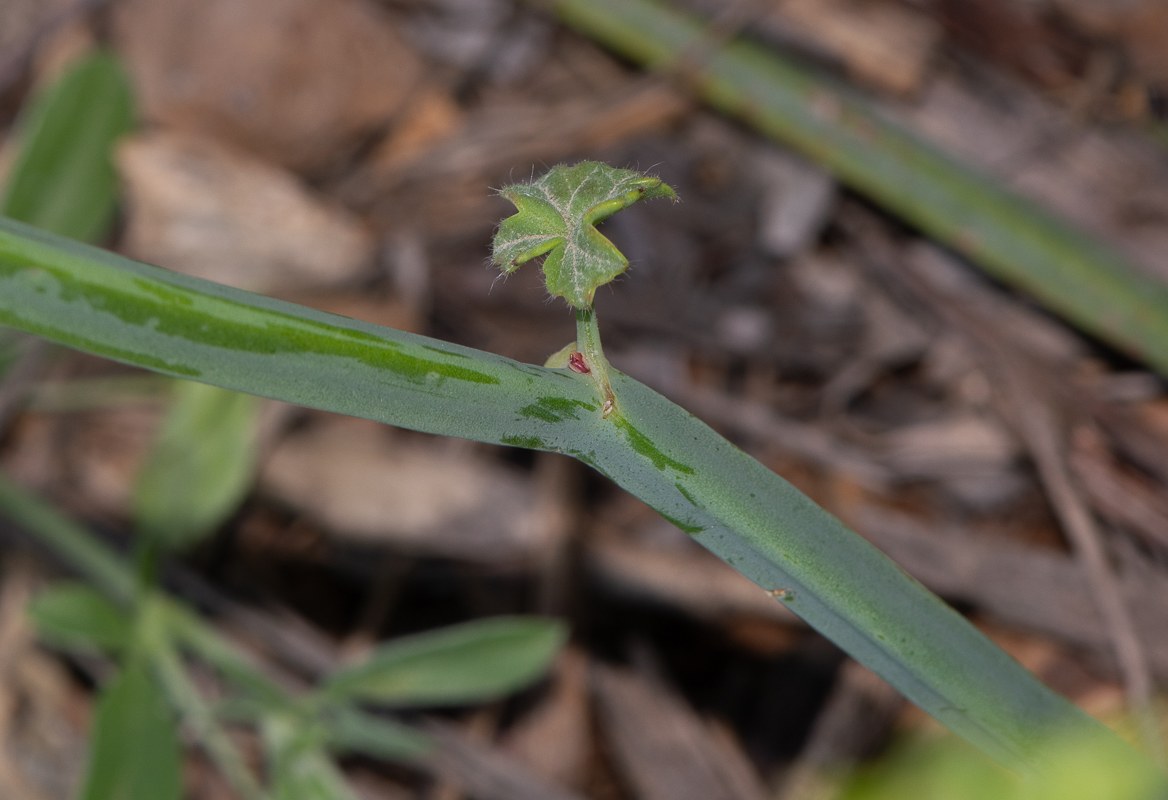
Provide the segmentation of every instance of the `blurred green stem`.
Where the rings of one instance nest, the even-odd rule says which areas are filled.
[[[140,613],[145,616],[150,635],[149,644],[149,656],[161,684],[174,707],[179,710],[183,720],[191,729],[205,751],[243,800],[265,800],[266,796],[244,759],[224,729],[219,725],[210,708],[192,681],[172,640],[168,625],[167,601],[159,595],[151,595],[144,601]]]
[[[135,575],[121,559],[91,535],[89,531],[52,507],[36,499],[0,475],[0,510],[8,517],[115,601],[127,606],[133,603],[135,596]]]
[[[175,644],[182,647],[258,700],[271,706],[293,706],[298,700],[245,657],[213,628],[179,602],[155,591],[143,603],[157,619],[149,624],[164,632],[151,634],[146,638],[162,640],[152,650],[164,652],[162,677],[177,704],[194,696],[202,706],[195,709],[196,720],[209,711],[185,674]],[[17,523],[25,532],[50,549],[61,560],[116,601],[128,605],[135,599],[134,571],[80,525],[0,476],[0,513]],[[429,743],[424,734],[386,720],[374,718],[355,709],[343,709],[336,717],[338,744],[377,757],[416,761],[429,751]]]

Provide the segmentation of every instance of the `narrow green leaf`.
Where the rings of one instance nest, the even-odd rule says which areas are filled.
[[[117,178],[111,156],[114,142],[133,128],[134,114],[130,86],[114,55],[101,51],[80,61],[30,105],[20,118],[21,151],[0,200],[0,213],[58,234],[83,241],[95,241],[103,235],[112,219],[117,199]]]
[[[559,165],[534,182],[505,187],[499,192],[517,207],[518,213],[503,221],[494,239],[493,260],[507,275],[530,259],[546,254],[543,268],[549,293],[562,297],[575,308],[590,308],[596,287],[609,282],[627,269],[628,263],[622,253],[595,228],[596,223],[640,200],[656,197],[676,198],[673,189],[659,179],[630,170],[616,169],[600,162],[582,162],[571,167]]]
[[[59,234],[94,242],[103,236],[113,215],[118,195],[117,179],[111,159],[113,143],[133,126],[131,89],[114,58],[101,52],[74,65],[63,77],[28,104],[20,116],[20,153],[0,192],[0,213]],[[20,338],[10,329],[0,329],[0,376],[4,375],[20,354]]]
[[[180,381],[176,383],[174,401],[151,452],[136,481],[134,492],[134,514],[139,532],[172,547],[183,547],[212,532],[232,514],[249,489],[254,477],[256,424],[259,405],[257,398],[190,381]]]
[[[789,608],[950,728],[1011,768],[1034,769],[1036,746],[1055,729],[1067,728],[1111,742],[1115,736],[1041,683],[970,624],[865,541],[786,482],[685,411],[634,380],[612,371],[612,388],[619,400],[619,412],[605,419],[595,385],[585,375],[520,363],[487,353],[323,313],[157,269],[0,218],[0,322],[80,349],[176,376],[428,432],[569,454],[596,468],[669,519],[766,590],[778,593]],[[13,507],[37,520],[45,515],[8,495]]]
[[[125,651],[131,639],[132,622],[126,613],[112,604],[105,596],[84,584],[64,582],[53,586],[35,596],[28,605],[27,612],[39,635],[50,644],[64,648],[94,648],[110,652]]]
[[[142,665],[132,664],[123,669],[116,681],[103,692],[97,704],[96,720],[91,737],[91,753],[81,800],[179,800],[181,793],[180,751],[175,721],[160,690]]]
[[[379,648],[366,661],[335,674],[319,690],[329,700],[353,699],[397,706],[426,706],[475,702],[501,697],[524,687],[545,673],[550,663],[566,639],[566,630],[561,622],[541,618],[499,617],[455,626],[402,638]]]

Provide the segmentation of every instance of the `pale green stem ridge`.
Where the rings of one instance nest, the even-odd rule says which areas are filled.
[[[577,346],[584,357],[584,363],[589,371],[589,376],[597,388],[601,402],[602,417],[608,418],[618,411],[616,398],[612,388],[609,374],[611,366],[604,355],[601,344],[596,315],[593,308],[576,309],[577,327]]]

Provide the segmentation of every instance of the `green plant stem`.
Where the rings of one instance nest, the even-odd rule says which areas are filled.
[[[0,475],[0,508],[3,514],[46,546],[69,565],[117,603],[128,606],[135,602],[136,584],[133,572],[127,568],[122,560],[97,540],[83,527],[51,506],[40,502]]]
[[[794,148],[831,171],[843,183],[962,254],[994,276],[1026,292],[1075,325],[1168,375],[1168,287],[1139,273],[1119,252],[956,161],[891,123],[843,85],[765,47],[743,40],[720,46],[707,40],[703,21],[657,0],[528,0],[554,11],[564,22],[623,56],[651,69],[668,70],[680,67],[692,90],[713,107],[738,118],[765,135]],[[678,63],[694,52],[703,53],[694,65]]]
[[[158,542],[149,538],[140,535],[135,537],[134,552],[135,573],[138,593],[143,596],[151,593],[157,584],[158,576],[158,561],[160,557],[160,550]]]
[[[203,748],[238,794],[245,800],[263,800],[266,796],[247,764],[225,731],[217,722],[211,709],[192,682],[170,637],[167,627],[167,601],[156,595],[147,600],[141,613],[153,616],[152,635],[148,656],[163,688],[171,702],[191,729]]]
[[[602,415],[607,418],[618,410],[616,398],[611,385],[610,376],[611,367],[603,352],[599,334],[597,318],[593,308],[576,309],[577,327],[577,346],[584,356],[591,380],[596,386],[600,398]]]
[[[293,696],[247,659],[232,645],[200,618],[177,601],[167,598],[167,627],[175,642],[261,702],[274,706],[292,706],[295,702]]]

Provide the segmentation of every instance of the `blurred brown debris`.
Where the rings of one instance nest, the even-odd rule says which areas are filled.
[[[9,551],[0,570],[0,797],[24,800],[63,800],[73,797],[80,780],[86,751],[84,731],[88,724],[87,700],[58,661],[38,648],[25,616],[25,606],[35,590],[43,581],[29,557]]]
[[[125,0],[115,5],[115,42],[128,63],[146,119],[191,132],[199,132],[246,149],[270,161],[301,171],[314,172],[334,167],[353,153],[364,138],[386,125],[412,92],[423,68],[376,5],[362,0],[258,0],[242,3],[231,0]]]
[[[310,514],[338,536],[367,543],[392,543],[395,549],[413,553],[499,561],[530,558],[545,551],[554,532],[541,525],[532,484],[519,474],[481,457],[469,443],[446,439],[437,446],[398,434],[384,426],[359,420],[333,418],[306,432],[286,438],[266,461],[260,487],[286,504]]]
[[[857,662],[848,660],[839,669],[834,686],[821,711],[796,762],[783,778],[774,800],[828,800],[836,796],[849,769],[878,750],[889,733],[906,701],[900,694],[882,679]]]
[[[37,48],[45,38],[73,18],[87,10],[100,4],[94,0],[6,0],[0,7],[0,93],[6,91],[12,83],[18,79],[36,53]]]
[[[552,671],[552,685],[545,699],[506,733],[500,743],[502,750],[524,762],[536,774],[558,785],[579,789],[588,781],[588,770],[594,757],[594,737],[589,688],[589,658],[586,652],[570,646],[561,653]]]
[[[600,711],[600,717],[620,770],[637,797],[643,800],[765,800],[767,792],[755,770],[732,736],[700,717],[659,679],[646,679],[633,672],[597,664],[593,668],[593,685]]]
[[[770,16],[757,24],[762,32],[802,42],[811,49],[829,54],[842,62],[850,76],[859,81],[896,94],[912,94],[923,85],[931,58],[940,40],[939,26],[931,17],[905,5],[894,3],[857,0],[780,0]]]
[[[373,237],[360,220],[342,208],[328,205],[304,188],[293,174],[213,140],[185,134],[157,132],[137,136],[125,142],[118,152],[118,166],[125,185],[128,220],[122,246],[133,257],[205,279],[261,293],[286,293],[350,281],[370,268],[374,249]]]

